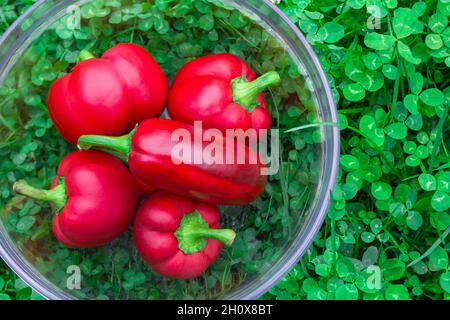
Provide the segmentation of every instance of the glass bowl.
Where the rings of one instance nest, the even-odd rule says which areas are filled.
[[[273,3],[267,0],[223,0],[137,1],[99,0],[92,1],[49,0],[37,2],[8,29],[0,40],[0,134],[0,150],[2,177],[0,196],[0,253],[2,258],[19,277],[46,299],[255,299],[263,295],[292,269],[309,247],[323,222],[329,205],[329,194],[336,181],[339,157],[339,133],[333,96],[318,59],[299,30]],[[45,101],[49,86],[58,77],[72,68],[81,48],[89,49],[98,55],[116,42],[133,41],[144,46],[152,53],[171,78],[183,63],[198,56],[218,52],[231,52],[245,58],[258,74],[275,69],[282,74],[283,84],[266,92],[275,127],[281,130],[280,171],[269,179],[269,184],[260,199],[245,207],[221,207],[223,225],[236,229],[238,236],[234,246],[225,250],[220,258],[202,278],[187,281],[178,281],[162,278],[149,269],[136,252],[129,231],[110,245],[98,249],[82,250],[69,249],[57,243],[50,232],[51,210],[48,204],[37,203],[14,194],[10,189],[14,181],[23,178],[40,187],[48,187],[62,156],[76,149],[59,138],[46,112]]]

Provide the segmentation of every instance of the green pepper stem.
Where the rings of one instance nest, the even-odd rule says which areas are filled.
[[[82,50],[79,55],[79,61],[86,61],[84,60],[92,59],[96,58],[92,53],[86,50]]]
[[[208,239],[216,239],[226,246],[231,246],[235,240],[236,234],[232,229],[214,229],[210,228],[207,222],[203,219],[198,211],[195,212],[184,215],[179,227],[175,233],[175,235],[178,241],[179,248],[186,254],[192,254],[204,250]]]
[[[219,241],[226,246],[230,246],[233,244],[236,234],[233,230],[229,229],[221,229],[201,228],[197,228],[186,232],[185,236],[192,237],[198,239],[215,239]]]
[[[277,85],[281,83],[281,78],[279,74],[275,71],[270,71],[261,76],[255,80],[250,83],[245,77],[240,77],[235,79],[231,81],[234,102],[244,107],[247,111],[251,112],[258,106],[257,95],[270,86]]]
[[[13,190],[17,193],[35,200],[45,201],[49,201],[53,203],[54,208],[57,213],[65,207],[67,200],[66,186],[63,179],[59,179],[63,181],[59,183],[56,187],[48,190],[40,189],[33,187],[23,180],[17,181],[13,186]]]
[[[134,134],[136,129],[135,129],[129,133],[129,134],[117,137],[104,136],[98,135],[85,135],[81,136],[78,140],[78,148],[82,150],[97,149],[104,151],[119,157],[126,161],[127,161],[131,150],[131,139]]]

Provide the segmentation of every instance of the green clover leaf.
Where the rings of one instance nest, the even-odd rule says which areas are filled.
[[[393,281],[397,280],[401,278],[405,272],[406,267],[404,263],[401,260],[397,259],[389,259],[382,262],[380,266],[383,273],[383,276],[385,280],[389,281]]]
[[[401,41],[398,41],[397,46],[399,54],[407,61],[413,64],[417,65],[421,63],[421,59],[414,57],[411,50],[406,44]]]
[[[385,289],[385,296],[387,300],[409,300],[409,293],[407,288],[403,285],[391,285]]]
[[[450,294],[450,272],[446,272],[442,274],[441,274],[439,282],[443,290],[449,294]]]
[[[409,211],[407,217],[406,221],[407,225],[411,230],[415,231],[419,230],[423,223],[423,219],[421,214],[417,211]]]
[[[436,190],[437,186],[436,178],[432,175],[427,173],[424,173],[420,175],[418,179],[420,185],[423,190],[428,191],[432,191]]]
[[[436,50],[440,49],[443,45],[443,41],[441,35],[437,34],[428,34],[425,42],[428,48],[429,48],[432,50]]]
[[[433,209],[439,212],[443,212],[449,209],[450,207],[450,195],[441,191],[436,191],[432,197],[431,201],[431,205]]]
[[[345,169],[349,171],[355,170],[359,169],[360,165],[358,158],[354,156],[350,155],[345,155],[341,157],[340,162],[341,166]]]
[[[437,267],[439,270],[446,269],[449,264],[449,259],[447,251],[443,248],[439,246],[430,254],[430,260],[436,268]]]
[[[335,43],[339,41],[344,37],[345,33],[345,27],[337,23],[331,22],[327,22],[319,29],[318,34],[319,38],[323,40],[324,42],[329,43]]]
[[[364,44],[365,42],[366,46],[372,49],[379,50],[387,50],[391,49],[394,45],[396,41],[395,37],[394,37],[390,35],[385,35],[374,32],[366,34],[366,35],[364,39]]]
[[[388,184],[387,183],[378,181],[378,182],[373,183],[371,187],[371,192],[374,197],[378,200],[385,200],[389,199],[392,193],[392,187]]]
[[[420,95],[420,100],[427,105],[435,107],[440,105],[444,103],[445,96],[444,96],[443,92],[438,89],[434,88],[432,88],[422,92]]]
[[[417,17],[413,14],[411,9],[407,8],[399,8],[394,11],[393,24],[393,29],[398,39],[406,38],[411,35],[414,31],[413,27],[417,21]]]
[[[392,138],[399,140],[406,138],[408,130],[404,123],[398,122],[390,124],[384,128],[384,132],[389,136]]]
[[[339,286],[336,290],[335,297],[338,300],[358,300],[358,290],[354,284],[344,284]]]
[[[438,34],[442,32],[447,28],[448,22],[448,18],[445,16],[439,13],[437,13],[433,15],[429,18],[428,25],[432,31]]]
[[[343,92],[345,98],[350,101],[355,102],[362,100],[366,96],[366,92],[365,90],[360,84],[356,83],[350,83],[352,84],[348,84],[344,87]]]
[[[375,120],[372,116],[366,115],[361,118],[360,123],[360,129],[364,134],[368,135],[375,144],[377,146],[381,146],[384,144],[385,140],[385,136],[383,130],[377,127]]]

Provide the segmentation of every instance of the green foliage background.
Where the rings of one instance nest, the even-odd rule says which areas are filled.
[[[342,153],[339,183],[333,194],[334,199],[325,224],[310,249],[294,270],[264,297],[268,299],[450,299],[450,270],[448,254],[450,245],[446,240],[450,231],[450,174],[448,129],[450,96],[449,79],[450,55],[449,0],[408,1],[382,0],[273,0],[302,30],[316,51],[328,76],[338,105],[342,138]],[[17,278],[4,264],[0,261],[0,299],[33,299],[38,297]],[[0,0],[0,32],[4,31],[33,1],[18,0]],[[373,274],[381,274],[380,283],[373,281]]]

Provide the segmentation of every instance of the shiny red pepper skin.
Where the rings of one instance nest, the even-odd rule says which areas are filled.
[[[79,151],[70,154],[63,159],[58,169],[57,174],[53,181],[50,191],[54,189],[63,181],[63,189],[66,197],[58,213],[56,209],[56,202],[49,199],[39,199],[51,201],[53,210],[53,232],[57,240],[69,247],[78,248],[90,248],[102,246],[112,241],[124,232],[132,221],[141,198],[141,191],[123,163],[112,155],[96,151]],[[25,188],[15,186],[15,190],[19,192]]]
[[[243,205],[252,202],[263,192],[268,177],[261,174],[261,169],[267,167],[262,164],[259,155],[251,148],[236,141],[236,145],[243,149],[245,154],[244,164],[238,164],[235,151],[235,157],[231,164],[225,163],[215,163],[204,161],[199,164],[194,163],[192,156],[196,153],[195,149],[203,152],[210,142],[188,140],[178,141],[173,136],[175,131],[182,129],[194,137],[194,126],[176,121],[164,119],[148,119],[140,124],[134,133],[121,137],[83,136],[78,140],[79,148],[86,149],[98,147],[104,150],[108,149],[118,151],[117,145],[124,146],[122,153],[128,155],[128,161],[130,169],[134,177],[147,192],[151,192],[156,188],[191,197],[209,203],[227,205]],[[174,149],[181,144],[186,145],[186,149],[191,150],[191,157],[189,161],[178,164],[173,161]],[[223,137],[223,150],[225,156],[234,145],[234,139]],[[257,159],[255,164],[250,163],[249,158]]]
[[[65,180],[67,192],[69,197],[66,206],[59,214],[55,214],[53,220],[53,232],[59,241],[71,247],[81,247],[85,248],[96,247],[109,243],[120,235],[127,229],[133,218],[141,198],[141,192],[137,185],[125,166],[120,161],[111,155],[95,151],[78,151],[65,157],[58,168],[57,177],[53,180],[52,188],[56,185],[58,178],[62,176]]]
[[[185,254],[179,247],[177,238],[174,234],[179,226],[184,214],[189,214],[197,210],[205,221],[206,221],[211,229],[219,229],[219,212],[215,206],[196,201],[185,197],[159,191],[149,197],[141,206],[136,215],[134,226],[134,239],[136,247],[138,251],[144,259],[155,271],[164,276],[177,279],[191,279],[199,276],[204,273],[208,266],[215,262],[219,256],[223,245],[218,240],[212,239],[208,239],[206,243],[206,247],[201,251],[191,254]]]
[[[50,116],[61,135],[68,141],[75,145],[80,135],[87,134],[121,135],[126,133],[138,123],[146,119],[160,116],[164,109],[168,91],[168,80],[158,63],[145,49],[137,45],[129,43],[121,43],[107,50],[100,59],[91,58],[77,64],[72,72],[55,81],[50,89],[47,104]]]
[[[249,164],[247,160],[244,164],[174,164],[171,158],[172,150],[180,142],[172,140],[172,133],[178,129],[187,129],[194,137],[194,127],[190,125],[171,120],[161,119],[149,119],[140,124],[132,139],[131,152],[129,156],[129,165],[135,179],[148,188],[155,187],[178,194],[188,196],[209,203],[227,205],[244,205],[256,200],[265,188],[267,177],[261,175],[262,164]],[[249,154],[255,152],[245,145],[246,154],[248,159]],[[194,144],[194,148],[204,148],[208,143],[202,145]],[[193,148],[191,154],[195,154]]]
[[[259,104],[253,111],[249,112],[242,106],[234,102],[231,81],[240,77],[245,77],[249,81],[256,80],[256,74],[243,59],[234,55],[225,53],[206,56],[193,60],[182,67],[174,78],[168,100],[168,111],[172,119],[192,124],[196,121],[202,121],[205,128],[216,128],[225,133],[226,129],[269,129],[271,125],[271,117],[267,107],[264,93],[259,93],[256,97]]]

